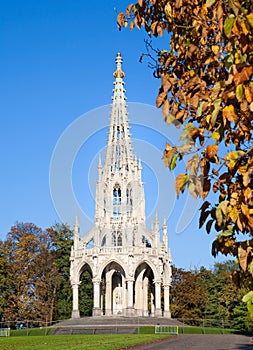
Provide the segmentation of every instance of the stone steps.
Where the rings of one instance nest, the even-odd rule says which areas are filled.
[[[109,326],[132,325],[158,325],[156,324],[165,325],[183,325],[175,319],[168,318],[146,317],[112,317],[102,316],[100,317],[86,317],[82,318],[72,319],[65,320],[57,324],[56,323],[56,327],[71,326],[99,326],[97,325],[104,326]]]
[[[64,327],[57,327],[52,334],[55,335],[65,335],[69,334],[73,335],[78,334],[134,334],[138,333],[138,327],[128,326],[99,326],[87,327],[83,326],[77,327],[66,326]]]
[[[55,325],[55,330],[52,334],[131,334],[138,333],[138,326],[154,326],[159,324],[162,325],[173,325],[177,326],[184,325],[175,319],[168,318],[146,317],[112,317],[103,316],[99,317],[87,317],[75,319],[71,319],[65,320]]]

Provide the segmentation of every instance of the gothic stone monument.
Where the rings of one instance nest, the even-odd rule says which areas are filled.
[[[73,292],[73,305],[72,318],[79,318],[79,288],[81,274],[87,270],[92,276],[94,300],[93,307],[93,316],[108,316],[119,315],[132,317],[137,316],[159,316],[170,317],[169,294],[169,289],[171,281],[171,258],[168,247],[167,225],[165,221],[162,227],[162,241],[160,241],[160,230],[157,214],[151,231],[146,228],[144,189],[142,179],[142,166],[133,153],[129,126],[122,67],[122,59],[120,53],[117,54],[113,99],[109,132],[104,166],[99,159],[98,170],[98,178],[96,186],[96,198],[95,221],[93,228],[80,239],[78,219],[74,226],[74,242],[71,253],[71,264],[70,275]],[[162,310],[161,298],[163,294],[164,301]]]

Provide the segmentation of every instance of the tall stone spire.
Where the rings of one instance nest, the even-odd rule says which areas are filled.
[[[125,73],[122,70],[122,58],[119,52],[116,58],[116,70],[114,74],[115,79],[113,92],[114,94],[112,98],[113,102],[112,107],[110,125],[109,132],[107,150],[106,154],[105,169],[109,174],[112,172],[114,173],[120,171],[128,171],[134,166],[136,162],[133,158],[131,139],[129,128],[127,108],[123,78]]]
[[[98,165],[98,176],[96,186],[96,205],[94,225],[81,239],[79,235],[79,226],[77,218],[74,228],[74,244],[71,251],[71,257],[70,276],[73,294],[73,303],[72,318],[80,318],[79,303],[79,286],[82,281],[82,272],[87,271],[92,276],[93,290],[93,316],[105,315],[110,316],[148,316],[150,311],[151,316],[161,317],[163,308],[163,315],[170,318],[169,299],[169,288],[171,277],[171,258],[167,249],[166,237],[167,226],[163,226],[164,241],[160,242],[160,227],[157,212],[152,230],[146,228],[145,201],[141,162],[133,153],[129,125],[124,85],[121,54],[117,53],[111,115],[105,161],[104,163],[99,156]],[[164,290],[163,306],[161,302],[161,286]]]
[[[124,223],[120,230],[124,230],[123,226],[130,223],[145,222],[145,201],[143,184],[142,179],[142,168],[141,163],[133,153],[131,138],[129,127],[126,99],[123,79],[124,75],[122,68],[122,58],[119,52],[116,58],[116,69],[114,73],[115,78],[112,101],[112,106],[104,167],[99,162],[98,169],[99,173],[96,192],[96,210],[95,217],[97,223],[109,225],[113,224],[115,229],[109,231],[117,230],[115,225]],[[122,238],[122,244],[129,244],[129,242],[141,241],[141,236],[133,233],[124,233],[124,238]],[[113,239],[107,236],[106,245],[112,244]],[[98,245],[99,247],[104,241],[102,236]]]

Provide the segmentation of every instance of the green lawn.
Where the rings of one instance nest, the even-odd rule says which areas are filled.
[[[53,329],[51,328],[38,329],[40,328],[17,330],[11,332],[11,337],[0,337],[0,349],[3,350],[78,350],[112,350],[121,349],[128,346],[154,341],[169,337],[165,334],[158,335],[154,333],[155,326],[141,326],[139,330],[140,334],[117,334],[95,335],[58,335],[54,336],[49,335]],[[202,333],[211,334],[232,333],[236,330],[231,330],[219,328],[183,327],[179,327],[179,334],[204,334]]]
[[[3,350],[114,350],[123,348],[127,346],[153,341],[168,337],[168,335],[142,334],[121,334],[113,335],[109,334],[107,335],[78,335],[34,336],[23,336],[25,337],[18,336],[4,337],[0,338],[0,349]]]

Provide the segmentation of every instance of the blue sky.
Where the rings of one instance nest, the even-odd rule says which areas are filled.
[[[178,227],[179,219],[188,198],[187,193],[179,200],[175,201],[174,176],[163,167],[161,156],[166,138],[175,138],[175,130],[165,127],[160,112],[154,108],[156,94],[159,87],[159,81],[153,78],[151,70],[147,68],[147,63],[138,63],[141,53],[145,51],[144,39],[148,38],[143,31],[136,30],[132,32],[127,29],[119,32],[117,28],[115,7],[118,11],[124,10],[129,2],[120,0],[100,1],[60,0],[28,1],[10,0],[0,2],[1,17],[0,24],[1,64],[0,105],[1,128],[0,147],[1,176],[0,189],[0,239],[4,239],[11,226],[17,221],[32,222],[43,228],[48,227],[62,219],[72,225],[76,211],[81,213],[81,230],[84,234],[91,227],[94,210],[94,191],[98,153],[104,151],[113,84],[114,59],[118,51],[122,53],[128,103],[133,115],[130,119],[136,152],[143,160],[147,213],[149,226],[158,205],[160,221],[165,215],[168,220],[169,236],[169,243],[175,264],[184,268],[205,266],[210,267],[215,262],[210,253],[211,237],[199,230],[196,209],[201,204],[190,202],[188,208],[196,208],[191,213],[189,224],[185,229]],[[68,214],[59,217],[59,209],[52,198],[49,180],[54,163],[52,159],[66,134],[66,130],[72,130],[73,144],[76,139],[75,132],[79,132],[85,142],[77,145],[76,154],[72,164],[70,181],[78,207],[71,204],[64,192],[64,184],[60,188],[62,201]],[[61,184],[62,173],[58,173],[57,184]],[[158,47],[165,41],[159,40],[153,46]],[[81,129],[74,129],[80,121]],[[61,171],[65,172],[63,159]],[[71,148],[66,145],[66,152]],[[186,208],[185,213],[190,211]]]

